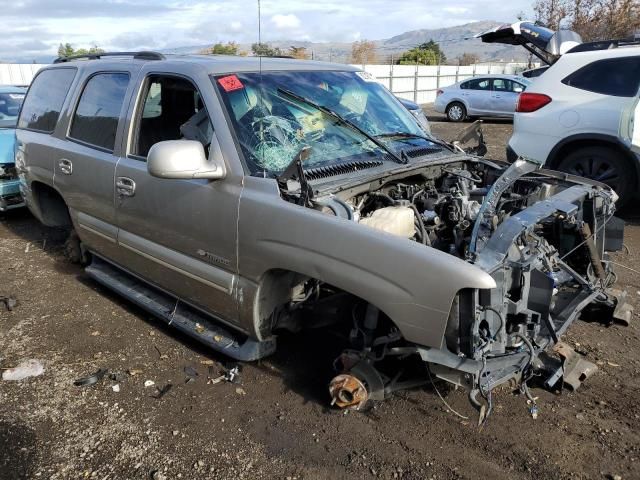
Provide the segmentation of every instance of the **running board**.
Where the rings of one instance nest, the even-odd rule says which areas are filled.
[[[239,361],[250,361],[260,359],[273,353],[277,347],[275,339],[259,342],[220,326],[219,322],[203,313],[178,300],[174,297],[150,286],[133,276],[121,270],[93,254],[91,264],[85,268],[85,272],[94,280],[126,298],[130,301],[161,319],[169,325],[174,327],[215,350]]]

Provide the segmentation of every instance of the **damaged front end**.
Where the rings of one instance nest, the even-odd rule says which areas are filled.
[[[460,292],[454,303],[446,335],[447,349],[466,361],[464,371],[460,371],[453,362],[435,363],[432,368],[435,375],[468,388],[471,401],[486,416],[491,410],[491,390],[507,382],[518,386],[528,395],[527,383],[534,375],[546,388],[552,388],[562,381],[575,390],[597,368],[560,341],[560,337],[585,308],[598,308],[601,314],[628,324],[631,312],[622,293],[612,288],[616,278],[606,253],[622,248],[623,223],[613,216],[616,197],[614,192],[606,188],[585,183],[543,183],[538,187],[545,191],[534,204],[505,216],[501,207],[520,185],[542,181],[540,177],[526,176],[540,167],[524,159],[519,159],[493,184],[475,222],[467,252],[467,259],[487,272],[495,279],[497,287],[493,290]],[[422,359],[429,361],[430,351],[421,351]]]
[[[581,357],[559,339],[586,308],[597,311],[601,319],[628,323],[631,313],[622,293],[612,288],[616,278],[607,254],[622,248],[623,222],[614,216],[616,196],[608,187],[591,181],[539,169],[539,164],[520,159],[508,167],[476,158],[461,160],[410,170],[404,175],[389,176],[375,188],[334,190],[331,195],[317,195],[307,206],[389,233],[406,238],[465,260],[486,272],[496,281],[493,289],[462,289],[454,299],[440,348],[403,341],[399,329],[381,327],[385,322],[384,315],[371,305],[353,313],[354,327],[350,339],[353,347],[342,354],[336,363],[341,374],[330,385],[333,403],[342,407],[359,408],[369,400],[379,400],[396,390],[426,383],[433,377],[467,388],[472,404],[479,410],[482,421],[492,410],[491,391],[502,385],[519,388],[533,401],[527,386],[532,379],[548,388],[567,385],[574,389],[595,370],[595,366]],[[412,374],[399,360],[419,357],[428,370]],[[383,364],[390,359],[394,362],[391,370]],[[429,273],[446,276],[446,271]]]

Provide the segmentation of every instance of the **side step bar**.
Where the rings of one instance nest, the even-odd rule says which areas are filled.
[[[163,292],[148,285],[135,277],[130,275],[97,256],[93,254],[91,264],[85,268],[85,272],[94,280],[121,295],[137,305],[163,320],[169,325],[174,327],[215,350],[239,361],[250,361],[260,359],[273,353],[277,347],[275,339],[259,342],[220,326],[216,320]]]

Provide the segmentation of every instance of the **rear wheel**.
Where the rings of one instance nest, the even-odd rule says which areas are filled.
[[[81,241],[74,229],[72,229],[64,245],[64,255],[67,260],[71,263],[81,265],[83,264],[83,254],[81,246]]]
[[[570,174],[584,177],[604,183],[614,189],[620,198],[618,205],[621,206],[628,201],[633,189],[636,174],[630,170],[628,163],[622,154],[613,149],[606,147],[585,147],[574,151],[568,155],[557,164],[557,169]]]
[[[449,121],[456,122],[460,122],[464,121],[467,115],[465,106],[459,102],[453,102],[447,106],[446,110],[446,114]]]

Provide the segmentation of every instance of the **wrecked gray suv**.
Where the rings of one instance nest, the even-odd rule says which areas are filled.
[[[278,332],[333,325],[336,331],[344,331],[345,349],[335,363],[339,371],[329,386],[334,405],[359,408],[368,400],[380,400],[394,391],[435,377],[463,387],[484,418],[491,411],[491,390],[505,383],[528,393],[527,382],[534,378],[551,387],[563,379],[575,388],[593,367],[558,340],[585,307],[628,322],[630,311],[621,292],[610,290],[615,278],[606,253],[622,247],[623,224],[613,216],[616,194],[601,183],[539,169],[539,165],[521,158],[511,166],[464,153],[459,146],[428,137],[408,111],[385,89],[351,66],[281,59],[141,54],[98,54],[71,61],[63,58],[38,73],[27,95],[18,124],[16,161],[27,206],[46,225],[72,228],[67,253],[86,264],[86,274],[217,351],[238,360],[256,360],[275,352]]]

